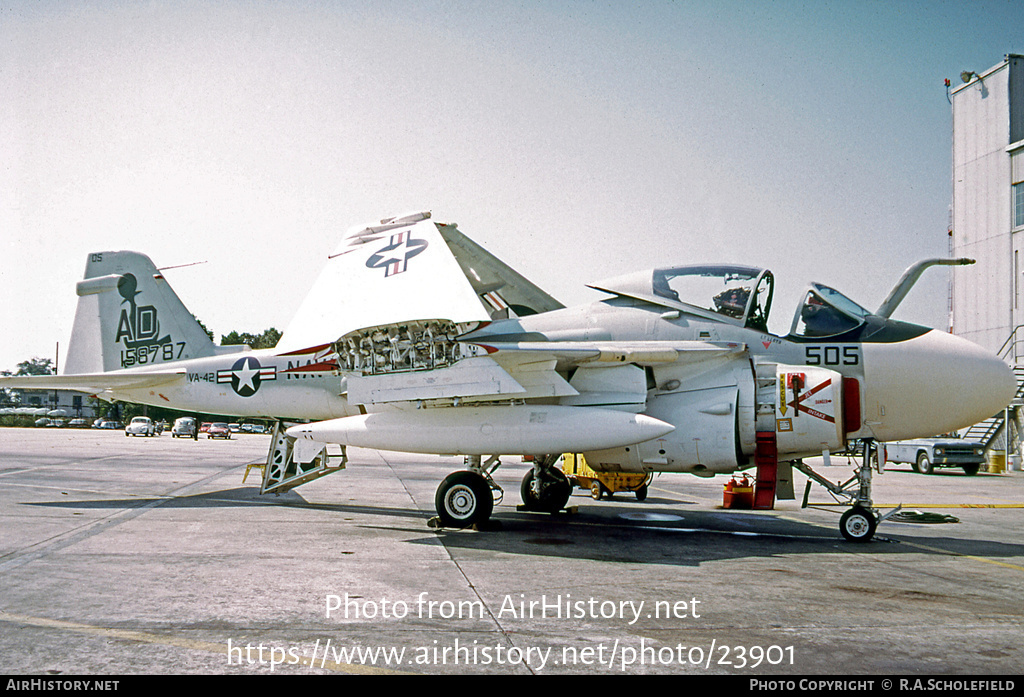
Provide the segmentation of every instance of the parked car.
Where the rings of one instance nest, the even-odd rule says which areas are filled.
[[[195,431],[196,425],[195,419],[191,417],[181,417],[176,419],[171,431],[172,437],[193,437]]]
[[[218,438],[231,439],[231,432],[227,423],[222,423],[218,422],[210,425],[209,429],[207,431],[207,435],[208,439]]]
[[[961,467],[967,475],[975,475],[985,460],[985,448],[981,443],[957,438],[924,438],[912,440],[888,442],[884,444],[886,462],[909,463],[915,472],[926,474],[932,474],[936,468]]]
[[[84,428],[88,426],[87,420],[83,418],[75,418],[68,422],[68,427],[77,428]]]
[[[142,416],[138,416],[133,418],[129,424],[125,429],[125,436],[152,436],[156,435],[156,428],[153,422],[149,417]]]

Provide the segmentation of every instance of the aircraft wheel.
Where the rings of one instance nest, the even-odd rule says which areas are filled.
[[[968,476],[973,476],[977,474],[980,468],[980,465],[975,463],[976,464],[967,464],[962,466],[964,473]]]
[[[860,506],[855,506],[843,514],[840,521],[840,530],[844,538],[852,542],[868,542],[873,538],[877,524],[874,515]]]
[[[635,492],[636,499],[639,501],[643,501],[647,498],[648,492],[648,485],[645,484],[638,488]]]
[[[435,494],[435,507],[442,526],[452,528],[463,528],[487,521],[492,513],[494,500],[489,485],[482,475],[469,471],[459,471],[451,474],[442,481]]]
[[[553,468],[547,473],[550,479],[541,489],[541,493],[539,498],[533,493],[533,486],[534,474],[532,469],[524,476],[521,486],[521,496],[524,504],[529,510],[553,513],[561,510],[569,500],[571,493],[571,485],[564,473],[560,470]]]
[[[595,500],[600,500],[603,495],[603,488],[599,480],[594,480],[592,483],[590,488],[591,492],[591,497]]]
[[[934,468],[926,453],[919,453],[917,460],[917,465],[916,470],[923,474],[931,474],[934,472]]]

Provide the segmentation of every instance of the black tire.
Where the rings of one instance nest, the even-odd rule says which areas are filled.
[[[565,474],[560,470],[554,468],[549,471],[554,480],[543,489],[540,500],[533,495],[533,484],[534,474],[532,469],[524,476],[521,486],[521,496],[523,503],[528,510],[553,513],[562,510],[571,496],[571,486]]]
[[[852,542],[867,542],[871,540],[875,532],[877,524],[875,516],[861,506],[855,506],[843,514],[840,521],[840,530],[844,538]]]
[[[934,467],[926,453],[919,453],[915,469],[920,473],[925,474],[934,474]]]
[[[980,465],[976,463],[972,464],[966,464],[962,466],[962,467],[966,476],[973,476],[977,474],[980,468]]]
[[[647,498],[648,492],[648,486],[649,485],[645,484],[638,488],[635,492],[636,499],[639,501],[643,501]]]
[[[599,500],[603,497],[604,491],[603,487],[600,482],[600,481],[596,479],[592,481],[590,488],[591,493],[591,497],[595,500]]]
[[[489,485],[482,475],[469,471],[458,471],[447,476],[440,484],[435,495],[435,507],[442,526],[450,528],[464,528],[486,522],[492,513],[494,501]]]

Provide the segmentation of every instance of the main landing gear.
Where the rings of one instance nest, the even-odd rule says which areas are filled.
[[[837,501],[852,505],[840,518],[840,531],[844,538],[853,542],[869,542],[875,534],[877,525],[898,512],[902,505],[883,515],[873,507],[871,497],[872,462],[878,463],[875,455],[876,445],[873,440],[864,440],[860,463],[852,478],[841,484],[834,484],[815,472],[807,465],[801,461],[794,462],[793,466],[829,491]],[[802,507],[806,507],[811,484],[808,480]],[[824,451],[825,464],[829,465],[829,453]]]
[[[501,500],[503,492],[499,485],[492,479],[491,474],[500,464],[496,455],[481,463],[481,456],[469,456],[467,460],[468,469],[451,473],[441,483],[435,493],[436,525],[440,527],[455,528],[479,527],[487,523],[493,510],[493,506]],[[535,456],[533,467],[523,478],[520,490],[525,510],[554,513],[564,508],[572,492],[572,486],[565,474],[555,465],[561,455]]]
[[[494,505],[502,499],[503,491],[490,475],[500,465],[497,456],[493,456],[483,463],[479,455],[466,457],[468,469],[451,473],[440,484],[435,495],[436,521],[439,527],[464,528],[483,525],[489,520]]]
[[[561,469],[554,467],[561,455],[539,455],[534,458],[533,468],[524,477],[521,484],[521,496],[525,510],[542,512],[555,513],[563,509],[571,496],[572,486],[568,478]]]

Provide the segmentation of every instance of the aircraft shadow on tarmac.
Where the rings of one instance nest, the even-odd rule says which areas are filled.
[[[130,510],[148,506],[152,507],[197,509],[202,508],[251,507],[261,506],[311,509],[342,513],[407,517],[423,521],[425,513],[414,509],[337,504],[308,503],[300,494],[293,490],[279,495],[262,496],[258,487],[241,487],[191,495],[165,496],[140,496],[136,497],[86,500],[65,500],[46,502],[31,502],[26,505],[60,508],[74,508],[86,510]]]
[[[869,544],[845,542],[836,528],[823,527],[767,513],[685,509],[679,500],[652,498],[642,503],[626,499],[596,502],[580,497],[569,500],[578,510],[556,514],[523,512],[500,506],[485,530],[428,529],[426,523],[433,515],[432,510],[361,505],[308,502],[294,491],[270,498],[261,496],[257,487],[244,487],[180,496],[34,502],[27,505],[67,509],[128,511],[149,507],[193,509],[264,506],[305,509],[344,515],[407,519],[421,524],[407,527],[385,524],[357,523],[361,528],[404,532],[419,536],[408,544],[442,544],[451,549],[491,551],[537,557],[556,557],[610,562],[694,566],[710,561],[794,554],[847,552],[851,553],[960,555],[1005,558],[1024,556],[1024,545],[990,540],[964,539],[948,536],[913,536],[913,529],[934,526],[885,524]]]
[[[501,517],[501,530],[495,533],[466,534],[462,531],[444,531],[433,537],[426,537],[414,543],[429,544],[439,537],[447,548],[489,550],[533,556],[551,556],[628,563],[649,563],[693,566],[712,561],[785,555],[846,552],[851,553],[964,555],[994,557],[1018,557],[1024,554],[1024,545],[987,540],[928,537],[921,539],[921,546],[899,543],[914,540],[894,524],[881,529],[872,542],[865,544],[844,541],[836,529],[829,529],[767,515],[733,513],[725,511],[686,511],[676,520],[645,520],[636,508],[605,506],[598,514],[591,509],[573,515],[551,516],[544,514],[525,513]]]

